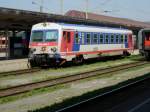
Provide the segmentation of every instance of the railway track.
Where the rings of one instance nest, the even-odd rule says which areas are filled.
[[[37,72],[41,70],[40,68],[34,68],[30,69],[26,69],[13,71],[4,72],[0,72],[0,77],[8,76],[13,75],[20,75],[24,74],[29,73]]]
[[[145,64],[150,64],[147,62],[136,62],[128,64],[127,64],[111,67],[106,68],[102,69],[99,69],[95,70],[82,73],[78,74],[70,75],[71,76],[66,76],[59,78],[47,80],[33,83],[26,84],[13,87],[2,89],[0,89],[0,98],[4,97],[11,96],[18,94],[24,93],[32,90],[41,88],[46,87],[54,86],[56,85],[63,84],[79,80],[88,78],[106,74],[113,73],[124,70],[131,68],[138,67],[136,66],[141,66]]]
[[[106,101],[108,100],[104,101],[104,99],[106,99],[106,97],[112,97],[112,100],[116,99],[113,97],[119,98],[115,96],[116,93],[119,97],[119,93],[121,94],[125,94],[125,91],[126,93],[132,95],[128,92],[134,89],[132,88],[136,89],[135,88],[143,86],[143,83],[149,82],[150,80],[150,76],[148,76],[144,78],[140,78],[136,79],[133,81],[123,85],[120,87],[114,88],[116,89],[109,90],[103,93],[101,93],[97,95],[92,97],[79,102],[72,105],[68,106],[65,107],[55,111],[56,112],[76,112],[80,110],[80,112],[82,112],[89,111],[89,109],[90,108],[86,108],[90,106],[92,109],[90,111],[95,109],[95,108],[99,108],[102,111],[111,107],[114,106],[119,103],[119,105],[122,101],[120,103],[117,101],[112,103],[108,103],[108,101]],[[99,104],[100,105],[97,105],[97,101]],[[130,96],[127,96],[124,98],[128,97]],[[103,103],[99,103],[101,102],[103,102]],[[105,107],[102,106],[105,105]],[[107,103],[107,108],[106,106]]]

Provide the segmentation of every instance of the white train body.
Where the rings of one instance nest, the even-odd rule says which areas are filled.
[[[42,64],[46,63],[49,64],[53,62],[55,62],[70,61],[74,60],[78,61],[82,61],[82,59],[86,59],[90,58],[99,57],[105,55],[116,55],[128,53],[132,52],[133,48],[132,33],[132,31],[125,29],[121,29],[102,27],[83,25],[78,25],[59,23],[52,23],[49,22],[45,23],[40,23],[33,26],[32,29],[30,42],[30,46],[29,47],[31,50],[29,57],[30,63],[33,64]]]

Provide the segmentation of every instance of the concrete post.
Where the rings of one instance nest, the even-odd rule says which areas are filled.
[[[6,59],[9,59],[10,57],[10,41],[9,36],[7,28],[5,31],[6,43]]]

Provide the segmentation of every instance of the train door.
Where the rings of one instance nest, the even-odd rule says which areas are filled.
[[[73,42],[74,32],[72,31],[63,31],[63,34],[61,46],[61,52],[71,52],[73,47]]]
[[[133,43],[132,36],[133,35],[129,34],[128,39],[128,48],[133,48]]]
[[[79,51],[80,47],[80,41],[82,38],[82,44],[84,44],[84,33],[78,32],[76,32],[74,37],[73,50],[74,51]]]

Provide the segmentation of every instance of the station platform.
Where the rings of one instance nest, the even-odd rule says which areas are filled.
[[[28,59],[26,58],[22,59],[18,59],[4,60],[0,60],[0,72],[14,71],[17,70],[26,69],[29,67],[27,65]]]

